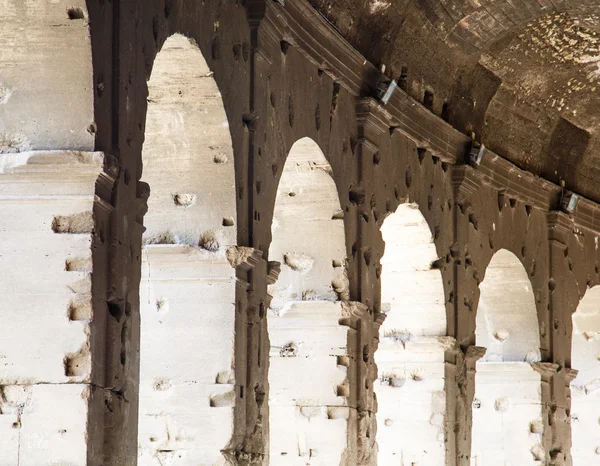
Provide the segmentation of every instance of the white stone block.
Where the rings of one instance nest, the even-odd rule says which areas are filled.
[[[233,411],[236,399],[234,370],[235,318],[235,270],[226,258],[225,251],[212,253],[198,247],[183,245],[146,245],[143,250],[143,274],[140,289],[141,318],[140,383],[139,464],[149,466],[175,461],[179,464],[220,466],[225,461],[220,451],[227,446],[233,435]]]
[[[348,328],[339,324],[342,313],[342,303],[308,301],[293,303],[287,312],[281,315],[269,314],[269,333],[271,344],[269,377],[270,389],[269,403],[270,409],[270,445],[271,465],[324,465],[339,464],[347,445],[347,421],[349,414],[345,390],[340,391],[341,386],[347,384],[347,367],[338,364],[338,357],[347,356]]]

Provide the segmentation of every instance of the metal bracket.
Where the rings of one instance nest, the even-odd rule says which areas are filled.
[[[473,143],[472,147],[468,155],[468,161],[471,165],[478,166],[480,165],[483,158],[486,150],[485,145],[481,144],[480,147],[477,143]]]
[[[561,200],[561,208],[565,213],[573,214],[576,208],[579,198],[577,194],[567,191],[563,196]]]
[[[388,80],[383,80],[378,83],[376,91],[377,97],[381,102],[384,105],[388,103],[398,86],[396,80],[386,81]]]

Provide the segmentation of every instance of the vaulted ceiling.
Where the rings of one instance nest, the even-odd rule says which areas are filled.
[[[402,81],[407,92],[461,131],[472,134],[492,150],[525,169],[598,201],[600,197],[600,14],[600,0],[311,0],[312,4],[336,27],[345,38],[373,63],[386,65],[386,74]]]

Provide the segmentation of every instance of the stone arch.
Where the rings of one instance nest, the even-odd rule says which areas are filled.
[[[280,179],[275,203],[272,227],[272,240],[269,252],[270,258],[281,262],[281,271],[277,283],[269,287],[272,298],[268,318],[269,335],[271,343],[269,376],[270,396],[270,465],[304,465],[308,460],[317,465],[340,464],[347,442],[348,402],[349,386],[347,378],[347,351],[348,329],[342,325],[343,310],[341,302],[349,299],[345,266],[345,233],[339,199],[330,166],[320,148],[312,139],[302,138],[292,146]]]
[[[480,295],[476,319],[476,345],[486,348],[486,354],[476,363],[475,392],[473,409],[471,465],[503,465],[507,462],[522,465],[536,464],[545,457],[541,441],[543,426],[541,419],[541,384],[539,374],[533,369],[532,364],[540,361],[540,344],[539,327],[535,299],[528,275],[523,265],[513,253],[502,248],[494,254],[486,270],[484,279],[479,287]]]
[[[379,346],[374,355],[380,377],[374,386],[378,403],[377,422],[378,464],[444,464],[444,426],[446,406],[446,398],[444,390],[444,351],[450,340],[446,338],[446,316],[444,290],[441,272],[432,266],[438,258],[436,249],[430,229],[417,204],[401,204],[398,209],[384,220],[381,231],[385,245],[385,252],[381,260],[382,271],[381,279],[382,308],[387,316],[380,329]]]
[[[232,246],[236,244],[236,205],[233,151],[228,122],[219,90],[205,59],[195,42],[180,34],[174,34],[167,39],[155,60],[150,80],[143,161],[143,178],[150,188],[143,240],[140,297],[141,320],[139,457],[140,465],[158,465],[174,459],[181,464],[220,464],[224,461],[222,453],[232,439],[236,398],[234,365],[236,280],[234,264],[229,261]]]
[[[48,2],[44,0],[23,1],[19,0],[4,1],[0,18],[0,34],[3,39],[3,53],[0,59],[0,153],[40,150],[93,150],[95,138],[93,76],[90,34],[85,0]]]
[[[271,287],[272,296],[271,309],[276,311],[285,312],[285,306],[296,301],[336,301],[339,294],[335,290],[341,287],[336,281],[344,278],[345,268],[345,243],[343,217],[337,190],[332,176],[331,167],[317,143],[309,138],[301,138],[291,148],[280,179],[276,196],[272,226],[272,239],[269,251],[269,259],[281,261],[282,267],[277,284]],[[315,244],[314,239],[322,237],[324,244]]]
[[[579,371],[577,376],[571,383],[571,413],[572,447],[571,452],[574,466],[582,466],[595,463],[600,453],[600,443],[599,439],[600,429],[599,419],[600,411],[600,286],[595,286],[587,291],[572,317],[573,327],[571,354],[572,367]]]

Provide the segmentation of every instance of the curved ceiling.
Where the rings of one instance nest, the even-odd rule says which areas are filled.
[[[472,134],[492,150],[525,169],[598,201],[600,196],[600,170],[597,163],[600,155],[600,0],[311,0],[312,4],[371,62],[386,65],[386,74],[402,81],[406,91],[462,132]]]

